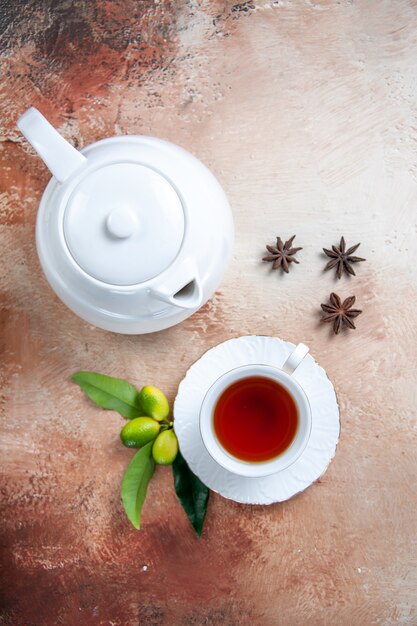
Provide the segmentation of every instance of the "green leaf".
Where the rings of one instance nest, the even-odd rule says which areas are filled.
[[[103,375],[95,372],[79,371],[74,374],[71,379],[82,388],[89,398],[97,405],[105,409],[118,411],[125,418],[131,419],[142,415],[142,409],[140,403],[138,391],[131,384],[124,380]]]
[[[179,451],[173,465],[174,483],[175,491],[198,537],[201,537],[209,496],[209,490],[189,468],[186,462]]]
[[[136,529],[140,529],[141,511],[146,495],[148,485],[154,473],[155,467],[155,463],[151,454],[153,442],[149,442],[138,451],[132,459],[123,477],[121,489],[121,497],[126,514],[133,525]]]

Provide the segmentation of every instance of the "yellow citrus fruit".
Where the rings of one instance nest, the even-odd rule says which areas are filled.
[[[155,439],[159,432],[161,427],[157,421],[150,417],[139,417],[131,420],[125,425],[120,434],[121,442],[127,447],[134,448],[138,448]]]
[[[161,421],[167,418],[169,413],[169,406],[167,398],[161,390],[153,386],[149,385],[142,388],[139,394],[139,398],[140,404],[145,414],[150,416],[156,420]]]
[[[156,438],[152,448],[152,454],[155,461],[161,465],[170,465],[175,459],[178,452],[178,441],[173,429],[162,431]]]

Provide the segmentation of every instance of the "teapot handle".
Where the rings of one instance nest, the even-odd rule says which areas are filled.
[[[175,264],[173,268],[161,275],[161,284],[150,289],[150,292],[153,297],[185,310],[196,309],[200,307],[203,300],[203,293],[197,268],[194,262],[189,258],[185,258],[181,263]]]
[[[36,108],[31,107],[18,119],[17,126],[25,137],[37,152],[58,182],[62,183],[78,169],[87,162],[87,159],[60,135],[56,130]]]

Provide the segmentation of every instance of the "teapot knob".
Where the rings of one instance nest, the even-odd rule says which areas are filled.
[[[112,210],[107,217],[106,222],[106,226],[109,233],[114,237],[120,239],[126,239],[132,236],[137,229],[138,223],[135,212],[126,207],[119,207]]]

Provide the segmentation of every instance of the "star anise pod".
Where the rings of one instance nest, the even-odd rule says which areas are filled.
[[[299,261],[293,256],[299,251],[303,249],[300,247],[293,248],[292,244],[296,236],[296,234],[284,243],[283,243],[280,237],[277,237],[277,241],[276,246],[265,245],[270,254],[263,258],[262,260],[268,262],[272,262],[272,269],[276,269],[281,268],[284,272],[289,273],[289,264],[293,262],[299,265]]]
[[[353,263],[365,261],[366,259],[352,255],[360,245],[360,242],[346,250],[345,238],[342,236],[338,247],[333,245],[331,250],[323,248],[324,253],[332,259],[326,264],[325,270],[331,269],[336,267],[336,275],[338,279],[340,279],[344,270],[348,274],[355,275],[355,271],[353,269],[351,264]]]
[[[321,308],[327,314],[321,318],[321,322],[329,322],[333,323],[333,330],[335,334],[338,334],[342,326],[343,325],[351,329],[355,329],[356,328],[352,320],[354,318],[361,314],[361,310],[351,308],[355,302],[356,298],[353,296],[347,298],[342,302],[339,296],[334,293],[330,293],[330,304],[321,304]]]

